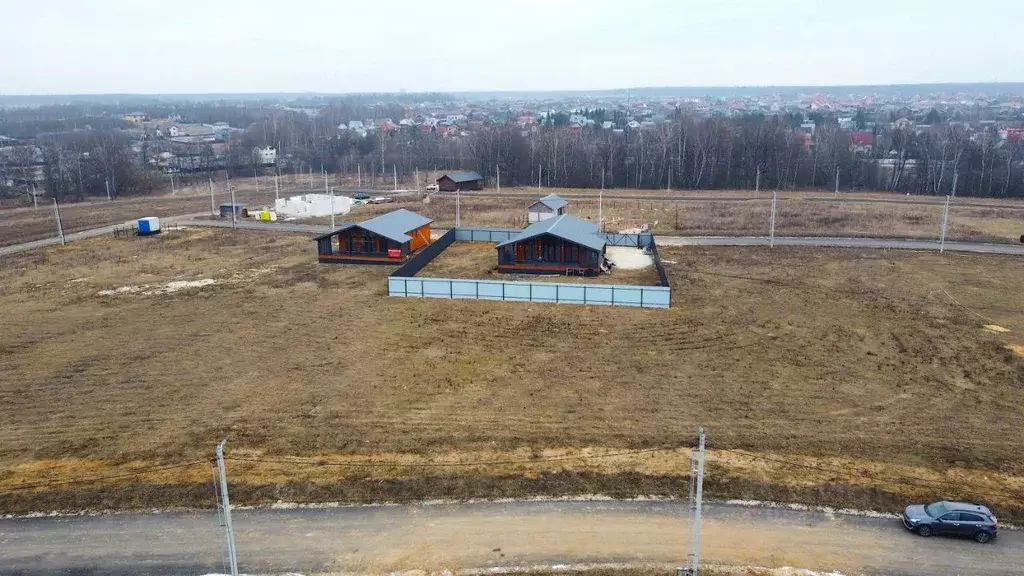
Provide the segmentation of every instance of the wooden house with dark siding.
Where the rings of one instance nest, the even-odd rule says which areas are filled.
[[[599,232],[598,226],[570,215],[563,214],[531,224],[516,236],[497,245],[498,264],[497,271],[501,273],[556,274],[594,276],[607,269],[605,265],[606,239]]]
[[[316,238],[319,262],[324,263],[394,264],[403,262],[429,244],[431,239],[431,219],[405,209],[400,209],[360,223],[347,224],[336,230]]]
[[[445,174],[437,179],[438,190],[453,192],[459,190],[463,191],[474,190],[483,190],[485,178],[477,172],[471,171],[460,171]]]

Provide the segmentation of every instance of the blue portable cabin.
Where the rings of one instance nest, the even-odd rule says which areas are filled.
[[[144,217],[137,220],[137,235],[144,236],[159,234],[161,230],[160,225],[160,221],[158,217]]]

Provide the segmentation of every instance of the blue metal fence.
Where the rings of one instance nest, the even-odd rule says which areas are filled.
[[[531,302],[627,306],[650,308],[669,308],[671,303],[671,289],[667,287],[651,286],[584,284],[432,278],[404,278],[391,276],[388,280],[389,295],[400,297],[425,297],[451,299],[472,299]]]
[[[522,229],[488,228],[477,228],[459,227],[454,229],[456,234],[455,241],[466,242],[485,242],[498,243],[506,241],[522,232]]]
[[[428,264],[449,246],[455,242],[456,232],[453,228],[427,246],[397,269],[391,276],[398,277],[412,277]]]
[[[453,242],[503,242],[520,233],[519,229],[458,227],[451,229],[396,270],[388,279],[388,296],[405,297],[422,297],[452,299],[467,299],[625,306],[649,308],[668,308],[671,304],[671,291],[651,233],[631,234],[608,233],[604,235],[609,245],[618,246],[648,247],[652,249],[662,286],[613,285],[515,281],[434,278],[418,278],[414,276]]]
[[[602,234],[609,246],[624,246],[640,248],[645,248],[654,243],[653,234],[647,233],[633,234],[619,233],[602,233]]]

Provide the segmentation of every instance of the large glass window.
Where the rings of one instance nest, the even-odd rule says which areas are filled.
[[[558,261],[558,256],[557,254],[559,246],[551,240],[544,240],[544,260],[548,262],[554,262]]]

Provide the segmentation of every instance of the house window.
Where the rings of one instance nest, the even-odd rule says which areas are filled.
[[[554,262],[558,261],[558,254],[557,256],[558,247],[556,244],[549,241],[544,243],[544,253],[543,260],[550,262]]]
[[[579,262],[579,247],[574,244],[567,244],[566,249],[566,262]]]

